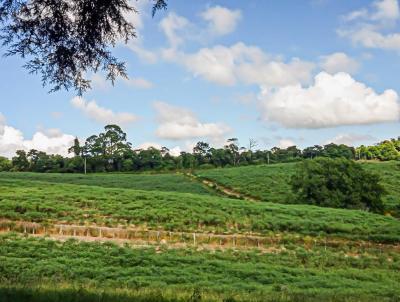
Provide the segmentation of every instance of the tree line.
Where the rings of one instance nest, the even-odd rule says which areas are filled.
[[[146,149],[134,149],[131,143],[127,141],[127,134],[117,125],[107,125],[101,133],[89,136],[82,145],[76,137],[73,144],[69,149],[70,157],[64,157],[60,155],[52,155],[33,149],[27,152],[23,150],[16,151],[16,155],[10,160],[4,157],[0,157],[0,171],[62,172],[76,173],[89,172],[120,172],[143,171],[162,171],[188,169],[222,167],[292,162],[319,157],[335,158],[358,159],[400,160],[400,138],[388,140],[372,146],[362,146],[355,148],[340,144],[329,143],[323,146],[315,145],[302,150],[295,146],[284,148],[274,147],[269,150],[263,150],[257,149],[257,142],[251,138],[247,147],[240,147],[237,138],[229,138],[223,148],[214,148],[206,142],[200,141],[196,144],[191,152],[181,152],[179,156],[172,156],[168,148],[164,147],[157,149],[153,147]]]

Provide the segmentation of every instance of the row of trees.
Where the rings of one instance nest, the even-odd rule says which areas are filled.
[[[386,161],[387,160],[400,160],[400,136],[398,139],[394,139],[386,140],[375,145],[371,146],[366,146],[362,145],[356,149],[356,158],[359,159],[371,160],[373,159]]]
[[[364,156],[365,152],[363,148],[367,150],[373,147],[361,147],[356,149],[344,145],[328,144],[324,146],[315,145],[301,150],[295,146],[284,148],[275,147],[270,150],[257,150],[257,141],[250,139],[248,147],[240,147],[237,138],[228,139],[226,145],[222,148],[214,148],[207,143],[201,141],[196,144],[192,152],[183,152],[178,156],[172,156],[169,149],[164,147],[159,150],[152,147],[145,150],[132,148],[132,144],[127,141],[126,133],[117,125],[107,125],[102,133],[88,137],[82,146],[77,138],[69,149],[70,157],[63,157],[59,155],[51,155],[36,150],[24,151],[19,149],[11,161],[0,157],[0,171],[64,172],[83,172],[85,168],[89,172],[169,170],[203,168],[236,166],[299,161],[306,158],[311,159],[318,157],[355,159],[366,159],[377,158],[382,160],[399,159],[400,147],[400,139],[387,141],[396,146],[397,157],[393,156],[385,150],[388,143],[384,142],[374,146],[380,151],[381,157]],[[387,158],[381,154],[390,154]]]

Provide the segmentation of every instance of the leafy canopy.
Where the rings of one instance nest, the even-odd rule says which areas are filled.
[[[73,88],[80,94],[90,88],[90,81],[86,77],[86,73],[102,70],[106,73],[106,77],[114,83],[117,76],[127,77],[125,64],[112,55],[110,48],[115,46],[118,41],[128,41],[136,36],[134,27],[126,18],[127,13],[137,13],[136,9],[130,5],[130,0],[0,0],[0,39],[3,46],[7,47],[6,56],[17,55],[28,60],[24,67],[31,73],[41,73],[43,85],[52,85],[51,91]],[[166,8],[166,0],[148,0],[153,2],[153,16],[157,10]]]
[[[383,203],[381,198],[385,191],[380,182],[379,176],[363,169],[363,167],[353,161],[342,158],[335,159],[329,158],[318,158],[313,160],[306,160],[300,163],[296,174],[292,176],[291,180],[292,190],[296,195],[296,199],[299,203],[310,204],[327,207],[342,208],[361,209],[379,213],[383,212]]]

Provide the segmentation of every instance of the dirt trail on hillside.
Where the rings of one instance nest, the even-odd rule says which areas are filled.
[[[256,202],[260,201],[260,200],[254,197],[246,195],[237,191],[233,189],[222,185],[212,180],[199,177],[196,175],[192,173],[185,173],[184,175],[192,179],[202,183],[204,185],[215,190],[216,191],[221,193],[229,197],[251,201]]]

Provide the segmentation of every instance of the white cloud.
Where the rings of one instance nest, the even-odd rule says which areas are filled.
[[[113,124],[124,125],[132,123],[138,120],[137,116],[133,114],[124,112],[119,113],[115,113],[111,110],[100,106],[94,101],[87,101],[81,97],[75,97],[71,100],[71,104],[78,109],[91,119],[97,122],[104,124]]]
[[[349,146],[355,146],[356,143],[366,141],[374,141],[377,139],[370,135],[355,134],[349,133],[351,134],[339,134],[333,138],[326,141],[324,144],[334,143],[337,144],[343,144]]]
[[[176,50],[188,40],[200,42],[204,42],[208,41],[214,37],[225,35],[235,30],[238,22],[241,18],[241,14],[240,10],[231,10],[227,8],[219,6],[211,7],[199,14],[208,24],[208,28],[201,27],[189,21],[188,19],[173,12],[169,13],[165,18],[163,18],[159,24],[161,30],[167,38],[169,46],[166,50],[168,56],[168,51]]]
[[[31,139],[25,139],[23,134],[20,130],[5,124],[5,120],[3,116],[3,120],[0,120],[0,125],[3,129],[0,133],[0,156],[5,156],[10,158],[15,155],[16,150],[27,150],[34,149],[45,152],[49,154],[59,154],[64,156],[68,156],[67,150],[72,144],[75,137],[74,136],[62,133],[59,129],[45,129],[35,132]],[[0,112],[0,117],[2,116]]]
[[[190,22],[185,18],[176,14],[176,13],[172,12],[160,22],[160,27],[166,36],[169,42],[171,48],[175,49],[176,48],[181,45],[184,41],[183,35],[178,32],[184,30],[190,25]]]
[[[206,137],[217,138],[222,137],[228,133],[230,129],[227,125],[220,123],[203,123],[198,120],[194,113],[187,109],[175,106],[162,102],[153,103],[157,113],[157,118],[159,125],[158,129],[156,130],[156,134],[159,138],[175,140],[178,140],[194,138],[208,138]]]
[[[337,52],[326,56],[322,56],[320,59],[320,64],[323,70],[327,71],[329,73],[333,74],[339,72],[346,72],[350,74],[352,74],[356,73],[359,67],[359,63],[355,60],[344,53],[342,52]]]
[[[299,85],[293,85],[277,89],[274,93],[265,92],[261,95],[262,101],[263,119],[269,121],[278,123],[289,128],[321,128],[348,125],[380,123],[398,121],[400,118],[400,110],[399,97],[395,91],[391,90],[386,90],[381,94],[377,94],[373,89],[368,87],[364,84],[356,81],[347,73],[339,73],[332,75],[321,71],[315,78],[315,83],[307,88],[304,88]]]
[[[222,85],[233,85],[238,82],[261,85],[264,87],[272,87],[288,85],[298,83],[307,83],[311,77],[311,73],[314,68],[314,64],[310,62],[302,61],[296,58],[287,63],[275,58],[271,58],[259,48],[254,46],[248,46],[241,42],[229,47],[219,45],[209,48],[203,48],[193,54],[188,54],[176,52],[168,58],[184,65],[194,76],[198,76],[215,83]]]
[[[138,88],[145,89],[149,89],[153,87],[154,86],[153,83],[143,78],[137,77],[131,77],[133,78],[125,79],[124,80],[124,81],[127,85],[132,86]]]
[[[373,7],[374,7],[376,11],[371,15],[371,19],[376,20],[394,20],[398,19],[400,15],[399,8],[398,0],[379,0],[381,1],[376,1],[373,3]]]
[[[170,155],[175,156],[179,156],[182,151],[182,149],[178,146],[174,146],[176,147],[171,148],[169,152]]]
[[[359,21],[347,27],[342,28],[337,31],[338,35],[350,39],[353,44],[362,46],[368,48],[373,48],[391,50],[400,50],[400,32],[391,32],[388,29],[392,28],[400,18],[400,12],[398,0],[380,0],[374,2],[370,11],[365,8],[352,12],[343,18],[346,22],[355,21]]]
[[[344,16],[343,15],[343,20],[348,22],[359,19],[364,19],[368,17],[368,10],[365,8],[364,8],[357,10],[353,11],[348,14]]]
[[[6,121],[4,115],[3,116],[0,112],[0,135],[3,135],[4,133],[4,129]]]
[[[231,10],[227,8],[219,6],[209,8],[205,11],[200,14],[202,18],[210,23],[209,27],[209,31],[211,34],[219,36],[228,34],[232,32],[236,29],[237,24],[240,20],[242,16],[240,10]]]
[[[367,9],[366,7],[353,11],[343,17],[344,20],[348,22],[363,19],[361,20],[377,21],[384,22],[396,20],[400,17],[400,12],[399,7],[398,0],[379,0],[372,3],[371,9]]]
[[[290,139],[280,139],[278,143],[278,147],[282,149],[285,149],[289,147],[297,145]]]
[[[146,150],[150,148],[154,148],[159,150],[163,147],[158,143],[154,142],[145,142],[141,144],[134,149],[141,149]]]
[[[154,64],[158,61],[157,54],[151,50],[147,50],[143,45],[143,41],[138,38],[130,40],[127,44],[127,47],[137,55],[141,60],[150,64]]]
[[[369,26],[365,26],[361,28],[356,30],[339,30],[338,33],[340,36],[349,38],[353,44],[362,46],[368,48],[373,48],[389,50],[400,50],[400,33],[383,34],[378,31],[373,27]]]

